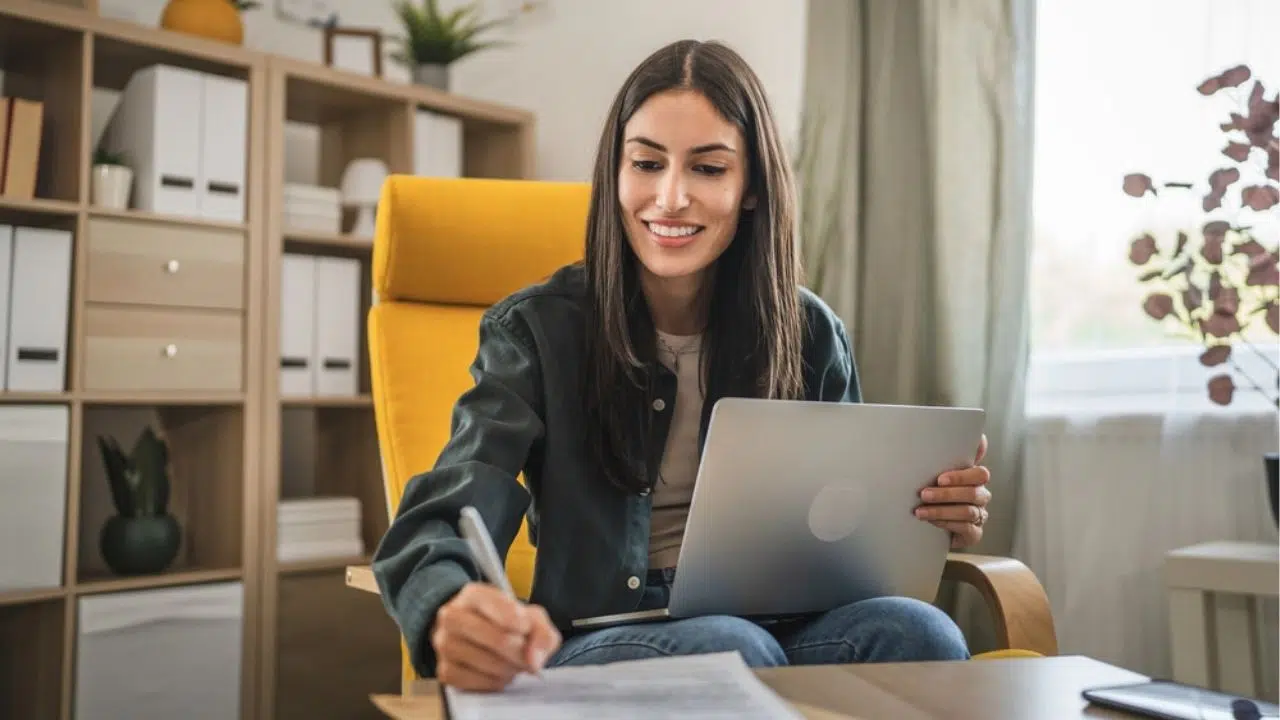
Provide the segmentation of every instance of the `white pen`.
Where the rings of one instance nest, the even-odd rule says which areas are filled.
[[[490,535],[479,512],[473,506],[464,506],[460,512],[460,528],[463,538],[486,580],[500,588],[507,597],[518,602],[517,598],[506,574]]]

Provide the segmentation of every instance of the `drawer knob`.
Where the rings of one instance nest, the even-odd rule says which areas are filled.
[[[171,358],[175,356],[177,352],[177,346],[174,344],[168,344],[164,349],[164,356]]]
[[[166,264],[165,268],[168,273],[176,273],[180,268],[180,263],[175,259],[170,259]]]

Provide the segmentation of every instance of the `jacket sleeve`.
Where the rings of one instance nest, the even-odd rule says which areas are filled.
[[[842,402],[857,403],[862,401],[856,362],[844,323],[838,316],[831,314],[826,356],[827,360],[826,366],[821,378],[820,400],[828,402]]]
[[[476,384],[460,396],[453,410],[450,437],[432,469],[414,476],[408,483],[398,509],[373,558],[372,569],[385,606],[403,633],[416,672],[423,677],[434,677],[436,662],[430,642],[430,632],[437,610],[467,583],[481,578],[456,527],[460,509],[471,504],[480,512],[500,554],[505,557],[531,500],[528,492],[517,480],[533,447],[542,437],[539,366],[533,348],[506,319],[485,315],[480,323],[479,348],[470,370]]]

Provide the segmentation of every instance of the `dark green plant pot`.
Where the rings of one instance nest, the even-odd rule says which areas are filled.
[[[170,514],[156,516],[126,517],[118,515],[111,517],[101,530],[100,545],[102,555],[108,566],[116,573],[122,575],[134,575],[158,573],[166,569],[174,560],[181,544],[181,530],[179,524]]]

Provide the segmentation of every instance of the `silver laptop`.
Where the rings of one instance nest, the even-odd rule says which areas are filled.
[[[866,598],[891,595],[913,597],[930,603],[935,599],[949,547],[949,534],[913,516],[920,491],[944,471],[971,465],[979,444],[986,413],[979,409],[724,398],[714,406],[667,608],[577,619],[572,626],[582,629],[719,614],[765,619],[824,611]]]

